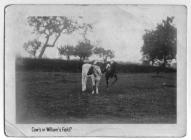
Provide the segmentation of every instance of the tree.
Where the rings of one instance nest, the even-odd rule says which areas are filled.
[[[112,57],[113,59],[115,55],[114,54],[112,50],[106,50],[105,54],[104,61],[107,61],[108,58],[112,59]]]
[[[65,55],[67,58],[67,60],[70,60],[70,56],[75,55],[75,48],[73,46],[67,45],[66,46],[62,46],[58,48],[59,54],[61,55]]]
[[[76,46],[75,51],[75,56],[81,57],[80,58],[80,60],[85,60],[85,58],[87,58],[91,56],[92,54],[93,45],[91,45],[89,41],[84,42],[80,41]]]
[[[35,39],[31,41],[29,41],[23,44],[23,47],[31,56],[36,57],[36,53],[39,48],[40,48],[41,44],[41,42]]]
[[[101,58],[103,58],[105,53],[105,49],[101,47],[97,47],[93,50],[94,54],[95,54],[99,56]]]
[[[167,59],[172,59],[176,57],[177,38],[177,30],[175,26],[174,28],[173,21],[174,17],[167,17],[167,19],[162,21],[162,23],[158,24],[155,30],[145,30],[145,35],[144,33],[143,38],[144,44],[141,50],[144,56],[145,56],[149,59],[147,60],[150,61],[154,62],[154,59],[164,60],[164,66],[166,65],[167,61]]]
[[[83,33],[81,33],[85,42],[89,42],[88,38],[87,40],[87,35],[88,31],[92,31],[93,27],[91,24],[90,24],[83,23],[82,26],[79,27],[84,30],[81,32]]]
[[[105,50],[104,48],[100,47],[96,47],[93,52],[94,52],[94,54],[98,55],[101,59],[102,57],[104,61],[107,61],[108,58],[111,58],[109,59],[114,58],[114,54],[112,50]]]
[[[63,32],[68,34],[74,32],[77,28],[77,23],[66,17],[62,16],[48,16],[50,17],[45,16],[41,17],[42,16],[32,16],[27,18],[28,19],[28,23],[33,29],[33,33],[37,34],[38,35],[43,38],[43,42],[41,42],[42,46],[40,48],[41,48],[40,53],[38,57],[41,59],[47,47],[54,47],[56,42]],[[39,48],[35,48],[38,49],[40,49]]]
[[[80,60],[84,60],[92,55],[92,50],[94,46],[89,42],[91,41],[87,38],[87,34],[89,30],[91,32],[93,28],[94,27],[90,24],[84,23],[80,26],[80,30],[81,28],[82,30],[81,34],[83,38],[83,41],[81,41],[77,44],[79,45],[76,45],[75,51],[75,55],[80,57]]]

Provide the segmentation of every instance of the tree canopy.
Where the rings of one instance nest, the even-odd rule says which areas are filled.
[[[66,46],[62,46],[58,47],[59,54],[61,55],[65,55],[67,58],[67,60],[70,60],[70,56],[75,55],[75,48],[71,45],[64,45]]]
[[[99,56],[101,59],[102,57],[104,61],[107,61],[107,58],[111,58],[109,59],[114,58],[115,55],[114,55],[113,51],[109,49],[107,50],[103,49],[105,48],[99,47],[97,47],[93,50],[94,54],[95,54]]]
[[[91,44],[89,39],[87,37],[87,33],[92,31],[93,27],[93,25],[88,23],[78,22],[68,18],[69,17],[61,16],[31,16],[27,18],[28,24],[33,30],[32,33],[36,35],[37,39],[30,40],[24,43],[23,47],[27,53],[28,52],[31,56],[41,58],[45,56],[44,52],[45,52],[46,48],[51,47],[55,47],[57,41],[62,34],[69,34],[74,32],[78,29],[83,38],[83,41],[80,41],[76,46],[68,45],[62,45],[57,48],[59,53],[59,55],[65,55],[69,61],[71,55],[76,56],[77,56],[82,60],[83,60],[91,56],[93,53],[101,57],[105,60],[107,60],[107,58],[111,58],[115,57],[113,51],[109,50],[105,50],[104,48],[100,47],[96,47],[96,48]],[[84,17],[80,17],[80,19],[82,18]]]
[[[172,59],[176,57],[177,38],[177,30],[175,26],[173,24],[174,17],[167,17],[167,19],[162,21],[162,23],[158,24],[155,30],[145,30],[145,34],[143,35],[143,39],[144,43],[141,50],[144,56],[147,56],[149,62],[150,61],[154,61],[154,59],[164,60],[164,64],[165,64],[167,59]]]
[[[27,18],[29,26],[31,26],[33,30],[33,32],[32,33],[37,35],[40,36],[41,40],[41,46],[37,48],[36,47],[35,53],[39,48],[40,52],[37,58],[42,58],[43,55],[47,47],[54,47],[61,34],[68,34],[72,33],[77,30],[80,29],[85,32],[90,28],[92,28],[93,27],[89,24],[84,23],[81,25],[78,24],[78,22],[68,18],[69,17],[61,16],[31,16]],[[31,49],[30,47],[26,48],[26,49],[30,50]],[[33,40],[29,42],[33,42],[35,40]]]
[[[76,45],[75,52],[75,56],[81,57],[80,58],[80,60],[85,60],[85,58],[87,58],[92,55],[93,51],[92,53],[92,50],[94,46],[88,41],[85,42],[81,41]]]
[[[23,44],[23,47],[32,57],[36,57],[36,53],[39,48],[40,48],[41,44],[41,42],[36,39],[35,39],[31,41],[29,41]]]

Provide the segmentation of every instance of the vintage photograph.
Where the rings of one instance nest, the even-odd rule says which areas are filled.
[[[56,5],[52,6],[42,5],[11,5],[5,8],[5,48],[11,53],[14,58],[15,96],[15,123],[18,124],[177,124],[177,66],[179,62],[177,54],[184,40],[178,40],[179,33],[182,34],[183,30],[181,30],[186,24],[186,9],[184,6],[168,5],[130,5],[126,4],[120,5],[101,4],[97,5],[81,5]]]

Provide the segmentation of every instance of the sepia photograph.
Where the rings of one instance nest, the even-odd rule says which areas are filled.
[[[178,64],[184,69],[183,58],[186,58],[185,48],[186,36],[178,38],[186,32],[186,7],[178,5],[130,5],[126,4],[118,5],[106,4],[82,5],[79,4],[75,5],[10,5],[5,8],[5,74],[7,71],[8,79],[13,81],[13,86],[14,96],[4,94],[6,99],[14,100],[14,121],[16,125],[49,124],[89,124],[161,124],[174,125],[178,124],[177,106],[178,106]],[[48,127],[45,131],[65,131],[60,128]],[[36,131],[41,132],[44,128],[31,127],[32,132]],[[11,112],[7,106],[5,117]],[[5,99],[5,103],[8,107],[10,103]],[[7,83],[7,88],[11,89],[8,82]],[[71,128],[66,128],[69,132]]]

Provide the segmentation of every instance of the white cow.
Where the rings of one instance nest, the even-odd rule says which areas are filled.
[[[92,89],[92,94],[94,94],[96,92],[97,95],[99,93],[98,88],[101,78],[102,74],[100,67],[94,64],[93,65],[91,64],[83,64],[82,67],[82,92],[86,91],[87,78],[90,77],[92,81],[93,91]]]

